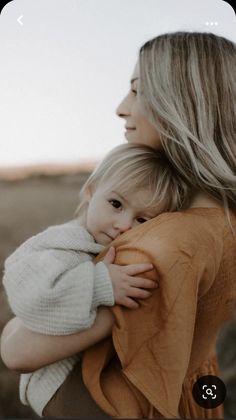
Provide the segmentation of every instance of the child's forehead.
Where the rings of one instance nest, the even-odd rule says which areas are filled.
[[[131,201],[134,197],[136,201],[137,200],[141,199],[141,201],[146,198],[150,199],[151,196],[152,198],[152,193],[146,189],[142,188],[127,188],[124,186],[120,188],[118,187],[113,186],[111,187],[106,189],[107,193],[115,194],[118,195],[126,201]]]

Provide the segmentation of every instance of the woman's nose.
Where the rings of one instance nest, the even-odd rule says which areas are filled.
[[[130,114],[129,103],[128,98],[128,94],[121,102],[118,106],[116,110],[116,113],[118,117],[124,118]]]

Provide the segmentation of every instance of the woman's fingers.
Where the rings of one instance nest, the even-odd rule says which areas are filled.
[[[132,276],[137,274],[152,270],[153,269],[153,265],[149,263],[139,263],[137,264],[132,264],[125,266],[122,267],[123,269],[126,273],[127,274]]]

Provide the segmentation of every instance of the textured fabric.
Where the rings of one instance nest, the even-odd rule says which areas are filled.
[[[123,264],[142,262],[151,262],[156,268],[146,276],[158,280],[159,286],[148,299],[138,301],[140,305],[139,309],[132,310],[116,306],[111,309],[116,319],[112,337],[88,349],[83,355],[82,368],[84,382],[93,399],[105,413],[113,417],[138,418],[223,418],[223,405],[211,410],[203,409],[192,398],[192,386],[199,377],[208,374],[219,376],[215,353],[216,338],[223,322],[232,317],[236,298],[236,236],[232,233],[222,209],[208,208],[193,208],[180,212],[163,214],[124,234],[113,243],[116,249],[116,263]],[[236,216],[231,213],[232,223],[236,232]],[[72,399],[77,397],[71,394]]]
[[[78,418],[85,419],[90,418],[98,420],[108,419],[112,418],[102,411],[91,398],[91,397],[83,382],[81,368],[81,363],[77,363],[73,371],[69,374],[64,382],[54,395],[43,411],[43,417],[50,418],[50,417],[57,418]],[[76,394],[76,398],[72,398],[75,396]]]
[[[80,360],[80,356],[74,356],[55,363],[51,364],[32,373],[26,374],[22,374],[20,377],[20,398],[21,402],[25,405],[30,405],[37,414],[41,417],[44,408],[52,397],[60,387],[72,370],[76,363]]]
[[[53,226],[28,240],[17,249],[5,262],[5,272],[3,278],[3,284],[6,290],[10,306],[15,315],[19,317],[29,329],[43,334],[58,335],[72,334],[88,328],[94,323],[97,306],[101,305],[114,306],[113,288],[107,268],[104,263],[94,264],[91,259],[105,247],[96,243],[91,235],[75,220],[63,225]]]
[[[91,260],[105,247],[96,243],[90,234],[75,220],[63,225],[53,226],[34,236],[19,247],[5,262],[5,272],[3,278],[3,284],[6,290],[10,306],[13,311],[30,330],[45,334],[57,335],[72,334],[91,327],[95,319],[97,305],[114,305],[113,289],[109,274],[105,264],[101,263],[95,265]]]
[[[27,241],[20,247],[5,262],[5,273],[3,281],[12,310],[23,322],[30,329],[45,334],[59,335],[70,334],[89,328],[95,320],[97,306],[101,305],[114,306],[114,298],[111,280],[106,266],[101,262],[94,265],[92,258],[105,247],[97,244],[89,233],[75,220],[66,224],[51,227]],[[29,374],[22,374],[20,380],[20,398],[23,404],[29,404],[40,416],[44,407],[66,378],[80,358],[75,356],[50,365]]]

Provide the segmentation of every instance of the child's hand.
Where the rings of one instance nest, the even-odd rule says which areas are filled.
[[[153,269],[153,265],[148,263],[132,264],[124,266],[113,264],[115,257],[115,248],[111,247],[108,251],[103,260],[103,263],[105,263],[109,271],[113,287],[115,302],[128,308],[133,309],[138,308],[139,304],[132,298],[144,299],[151,296],[151,292],[142,289],[155,289],[158,287],[157,283],[151,280],[141,277],[136,277],[136,275]]]

